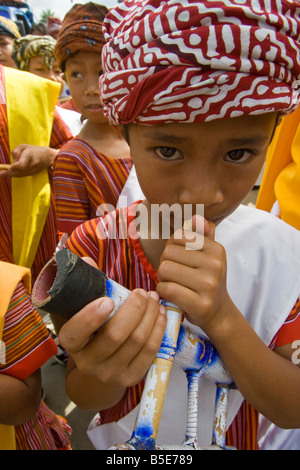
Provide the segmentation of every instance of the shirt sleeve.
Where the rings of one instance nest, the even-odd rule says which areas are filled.
[[[294,341],[300,339],[300,299],[298,299],[289,315],[275,337],[272,342],[272,347],[281,346],[292,343]]]
[[[0,372],[17,378],[23,380],[31,375],[37,370],[49,359],[57,352],[57,348],[41,317],[33,307],[30,299],[23,284],[19,283],[11,299],[5,318],[3,333],[1,344],[0,368]]]

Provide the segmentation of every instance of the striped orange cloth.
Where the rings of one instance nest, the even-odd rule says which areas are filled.
[[[35,372],[51,357],[56,353],[57,348],[39,314],[33,308],[29,297],[22,283],[19,283],[11,299],[5,318],[2,341],[5,346],[5,355],[0,362],[0,373],[23,380]],[[21,425],[15,426],[16,450],[53,450],[70,448],[69,435],[71,430],[64,419],[57,415],[41,402],[38,412],[32,419]]]
[[[9,307],[6,313],[2,340],[5,345],[5,359],[1,356],[0,373],[22,380],[29,376],[42,366],[48,359],[56,353],[57,349],[46,328],[41,318],[33,308],[27,293],[22,283],[19,283],[10,301]],[[70,430],[64,419],[58,416],[41,403],[39,411],[35,417],[23,425],[15,426],[16,433],[17,449],[26,449],[39,450],[69,448],[69,439],[67,434]],[[0,238],[0,261],[13,263],[12,246],[12,203],[11,180],[7,177],[0,177],[0,211],[1,215]],[[33,282],[41,269],[52,256],[57,243],[57,233],[54,208],[54,200],[53,196],[41,239],[31,271],[31,278]],[[10,154],[6,105],[6,99],[3,67],[0,65],[0,164],[10,164]],[[72,133],[55,111],[50,146],[58,149],[63,143],[72,138]],[[20,95],[20,107],[22,104]]]
[[[19,284],[12,297],[5,319],[2,341],[5,343],[5,362],[0,364],[0,372],[22,380],[32,374],[54,354],[55,354],[57,349],[48,332],[40,315],[34,310],[29,297],[22,283]]]
[[[0,261],[13,262],[12,253],[12,226],[11,217],[12,211],[11,182],[10,178],[1,178],[0,179],[0,208],[1,216],[0,239]],[[32,279],[33,283],[42,268],[52,256],[58,241],[55,217],[54,202],[54,198],[52,194],[52,199],[41,239],[32,268]],[[6,103],[4,79],[3,67],[0,65],[0,164],[10,164],[10,153],[8,133],[8,124],[6,110]],[[54,148],[59,148],[72,137],[71,131],[69,129],[59,116],[55,111],[50,146]]]
[[[58,227],[61,232],[66,232],[71,233],[77,226],[86,221],[99,215],[98,209],[100,205],[110,205],[116,208],[119,196],[123,188],[128,177],[133,164],[131,157],[115,159],[100,153],[87,143],[77,136],[62,147],[56,159],[53,178],[53,187],[55,195],[56,211],[58,222]]]
[[[99,223],[99,219],[93,219],[77,228],[66,243],[66,247],[81,257],[85,256],[90,257],[96,262],[99,269],[105,272],[107,276],[130,290],[137,288],[142,288],[148,291],[156,289],[157,282],[157,273],[147,259],[138,240],[130,237],[128,233],[128,228],[133,222],[135,215],[135,204],[127,208],[121,209],[114,214],[105,217],[105,222]],[[258,446],[257,439],[258,413],[249,404],[244,401],[239,411],[227,432],[227,444],[241,450],[256,450]],[[144,385],[143,381],[133,387],[128,388],[121,401],[111,408],[100,412],[99,425],[119,420],[133,409],[140,401]],[[298,338],[300,333],[300,314],[295,319],[295,313],[299,307],[299,298],[298,302],[279,331],[277,337],[281,339],[281,343],[286,344]],[[106,231],[107,237],[102,237],[101,226],[106,225]],[[272,343],[272,347],[277,346],[276,339]],[[285,343],[283,334],[289,338]],[[109,235],[111,230],[114,236]]]

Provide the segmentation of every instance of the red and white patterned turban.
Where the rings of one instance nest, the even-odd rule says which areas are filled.
[[[103,24],[103,31],[106,41],[102,56],[104,73],[100,80],[100,91],[105,113],[111,122],[118,124],[137,123],[150,125],[175,122],[193,122],[278,111],[282,114],[288,114],[297,107],[299,101],[300,57],[300,2],[291,0],[127,0],[109,12]]]

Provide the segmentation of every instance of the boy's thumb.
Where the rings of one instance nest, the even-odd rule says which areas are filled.
[[[215,227],[214,223],[207,220],[199,214],[194,214],[191,220],[192,224],[192,230],[198,233],[200,233],[214,241],[215,233]]]

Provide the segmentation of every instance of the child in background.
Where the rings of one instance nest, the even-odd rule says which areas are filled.
[[[14,40],[20,38],[21,36],[17,26],[14,22],[4,17],[0,16],[0,65],[16,68],[16,64],[12,56],[12,52]]]
[[[3,99],[0,116],[0,126],[1,130],[0,141],[1,145],[0,158],[0,165],[7,165],[11,163],[11,153],[17,150],[19,152],[18,157],[26,155],[28,149],[29,157],[23,159],[26,161],[18,161],[10,165],[9,170],[0,170],[0,210],[2,223],[0,229],[1,234],[0,239],[0,260],[8,262],[13,262],[12,250],[12,187],[13,181],[11,176],[24,176],[24,162],[27,169],[35,166],[29,150],[32,148],[41,150],[46,148],[47,156],[49,147],[40,147],[36,145],[28,145],[28,142],[10,148],[10,137],[14,124],[9,122],[6,103],[7,86],[5,79],[5,68],[0,65],[0,92]],[[33,283],[41,269],[48,260],[52,257],[58,242],[58,235],[55,215],[53,194],[51,192],[51,201],[42,235],[32,267],[32,278]],[[73,137],[67,125],[54,110],[54,116],[50,141],[50,146],[56,155],[58,149],[69,139]],[[25,74],[27,79],[32,75],[21,71],[15,70],[20,77],[18,82],[12,83],[14,90],[14,97],[20,96],[25,90],[28,94],[32,93],[37,99],[42,100],[44,89],[40,82],[45,81],[38,77],[39,86],[34,80],[32,86],[29,86],[29,80],[26,81],[26,88],[20,86],[20,82],[25,81],[25,76],[23,80],[21,75]],[[45,158],[37,162],[39,170],[26,173],[33,175],[50,166],[49,160]],[[27,130],[29,125],[36,125],[40,118],[31,111],[30,117],[28,119]],[[19,120],[23,119],[24,109],[19,106],[18,103],[13,102],[15,109],[20,110],[20,115]],[[49,180],[51,185],[51,171],[49,168]]]
[[[0,261],[1,288],[0,325],[0,385],[0,450],[70,450],[70,442],[69,437],[71,430],[64,419],[49,409],[42,399],[41,374],[40,368],[56,351],[56,347],[45,325],[37,311],[33,308],[29,295],[31,289],[30,270]],[[8,442],[8,434],[11,434],[11,438]]]
[[[47,79],[56,81],[61,84],[61,92],[59,98],[59,102],[61,105],[64,94],[64,90],[66,85],[63,79],[63,74],[54,58],[54,48],[57,40],[50,35],[39,36],[37,35],[27,35],[19,39],[14,42],[13,51],[13,57],[19,69],[33,73]]]
[[[84,5],[77,4],[66,14],[58,36],[55,51],[55,55],[60,67],[63,71],[73,100],[78,111],[86,118],[86,122],[79,135],[63,146],[56,159],[53,178],[58,226],[60,231],[70,233],[81,223],[96,216],[98,206],[106,204],[116,206],[121,191],[127,179],[132,166],[132,161],[127,143],[109,122],[103,113],[99,95],[99,77],[102,73],[101,53],[104,42],[102,31],[102,23],[108,11],[106,7],[90,2]]]
[[[26,35],[26,36],[14,39],[12,49],[12,54],[14,65],[20,70],[31,73],[46,79],[60,83],[62,90],[64,86],[64,81],[62,77],[62,72],[59,68],[54,58],[54,49],[56,42],[54,38],[48,35],[41,36],[33,35]],[[49,147],[37,147],[33,145],[22,144],[12,150],[14,164],[7,170],[2,172],[0,176],[19,177],[30,176],[38,173],[46,168],[52,168],[58,149],[62,145],[57,145]],[[82,127],[78,113],[67,111],[61,109],[58,101],[54,114],[54,121],[53,128],[54,132],[63,135],[63,142],[65,142],[74,136]]]
[[[104,23],[104,32],[107,42],[102,55],[104,73],[99,82],[105,113],[113,124],[123,126],[127,135],[137,175],[146,200],[81,225],[71,235],[66,246],[81,257],[88,257],[112,279],[133,291],[111,320],[105,323],[114,306],[109,298],[97,299],[65,324],[60,332],[60,340],[69,353],[67,389],[72,400],[83,408],[101,410],[92,425],[93,441],[100,450],[118,442],[117,434],[123,433],[124,441],[131,437],[137,404],[140,400],[144,377],[160,345],[166,324],[164,312],[159,308],[158,295],[176,304],[185,312],[185,322],[208,335],[234,379],[237,389],[230,392],[227,443],[241,449],[256,449],[258,445],[258,413],[283,428],[300,428],[299,390],[300,386],[300,369],[292,362],[293,342],[300,338],[299,292],[300,253],[299,232],[266,212],[240,205],[260,174],[270,142],[281,116],[292,112],[299,103],[299,96],[292,83],[300,78],[299,44],[300,34],[299,3],[291,0],[251,4],[233,0],[191,1],[128,0],[109,13]],[[191,205],[194,236],[197,222],[196,204],[204,204],[203,246],[195,251],[185,249],[192,233],[177,231],[167,241],[161,237],[151,237],[151,213],[154,205]],[[179,445],[185,430],[186,384],[184,374],[173,366],[162,418],[163,430],[158,442]],[[205,412],[214,407],[214,402],[204,401],[205,380],[200,379],[198,436],[200,445],[208,445],[211,441],[212,421],[207,421]],[[133,232],[133,224],[147,208],[149,227],[146,233]],[[109,225],[117,229],[112,238],[101,236]],[[282,442],[282,448],[297,448],[297,443]],[[118,231],[131,225],[126,237]]]
[[[15,40],[13,45],[12,56],[17,65],[18,69],[29,72],[50,80],[56,81],[62,84],[63,83],[62,76],[62,72],[55,63],[54,58],[54,49],[56,41],[53,37],[48,35],[43,36],[27,35]]]

